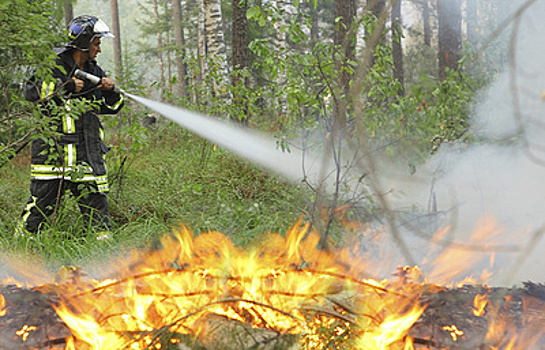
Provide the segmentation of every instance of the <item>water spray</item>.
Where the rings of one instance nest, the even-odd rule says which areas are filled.
[[[291,148],[289,152],[284,152],[278,149],[276,141],[268,135],[233,124],[184,109],[131,94],[114,86],[114,91],[121,93],[139,103],[173,121],[192,132],[223,148],[227,149],[236,154],[254,163],[262,166],[279,175],[283,176],[292,181],[299,181],[306,177],[303,169],[303,152],[295,148]],[[97,85],[101,83],[101,78],[77,69],[74,75],[81,79],[85,79]]]

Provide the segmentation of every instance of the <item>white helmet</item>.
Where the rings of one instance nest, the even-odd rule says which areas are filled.
[[[68,28],[70,40],[65,46],[68,47],[84,51],[88,51],[92,40],[96,37],[106,37],[113,38],[114,36],[110,31],[109,27],[100,19],[96,17],[84,15],[85,16],[78,16],[71,21]]]

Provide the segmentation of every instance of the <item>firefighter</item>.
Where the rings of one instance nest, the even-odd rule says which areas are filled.
[[[97,65],[96,58],[101,51],[101,39],[114,37],[105,22],[93,16],[80,16],[73,19],[69,25],[69,41],[61,49],[55,49],[56,57],[56,67],[52,69],[52,80],[48,81],[41,79],[35,75],[30,78],[25,87],[25,96],[27,100],[35,102],[56,131],[55,136],[50,139],[39,138],[32,141],[30,197],[23,211],[19,228],[20,233],[32,236],[39,230],[41,225],[56,211],[63,194],[68,190],[75,196],[86,224],[98,228],[97,232],[107,232],[100,237],[110,237],[108,233],[111,227],[109,215],[109,204],[107,195],[109,191],[105,160],[108,148],[104,143],[104,132],[98,114],[116,114],[124,105],[123,95],[114,91],[114,81],[106,76],[104,71]],[[74,76],[76,68],[102,78],[99,86],[79,79]],[[76,100],[84,101],[85,109],[75,108]],[[62,107],[63,112],[52,112],[57,107]]]

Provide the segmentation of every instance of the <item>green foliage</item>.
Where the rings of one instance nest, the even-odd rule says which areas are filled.
[[[404,96],[400,97],[398,93],[403,87],[394,79],[392,49],[386,37],[391,28],[378,28],[378,20],[369,12],[356,24],[364,28],[365,48],[375,47],[372,42],[374,31],[381,30],[380,41],[372,53],[372,64],[365,72],[356,70],[368,53],[363,47],[354,62],[346,59],[343,48],[332,43],[332,33],[324,33],[321,40],[312,37],[313,26],[324,25],[311,16],[321,11],[323,17],[331,16],[330,28],[334,28],[332,10],[323,4],[306,8],[300,3],[300,11],[281,28],[274,28],[286,14],[286,9],[277,9],[266,3],[251,3],[246,14],[251,28],[260,26],[259,34],[253,33],[249,47],[251,54],[251,66],[240,71],[234,70],[226,82],[222,62],[216,57],[201,57],[189,54],[185,58],[189,76],[194,79],[189,85],[188,95],[179,97],[167,92],[166,98],[180,105],[200,112],[245,122],[250,121],[251,125],[276,135],[280,149],[289,150],[289,141],[303,133],[329,135],[337,122],[347,129],[340,137],[350,137],[368,140],[373,150],[387,157],[401,158],[410,169],[426,159],[443,142],[456,142],[467,139],[467,122],[471,112],[471,103],[475,93],[486,81],[475,79],[471,74],[453,72],[443,82],[436,78],[435,52],[423,50],[417,55],[412,51],[406,73],[408,77]],[[350,191],[349,184],[341,184],[337,194],[323,204],[336,206],[341,197],[345,200]],[[287,36],[287,46],[277,44],[272,35],[277,29]],[[368,196],[364,212],[372,211],[373,200]],[[350,84],[346,85],[340,78],[343,74],[350,77]],[[316,143],[318,152],[328,145]],[[220,86],[222,90],[215,94],[213,86]],[[186,191],[200,191],[195,185]],[[206,68],[206,75],[201,72],[203,61]],[[164,86],[155,85],[166,90]]]
[[[265,2],[256,1],[249,4],[247,15],[250,27],[250,66],[226,76],[218,57],[205,57],[206,75],[201,72],[202,58],[196,54],[194,37],[189,41],[184,61],[188,69],[188,94],[180,97],[168,90],[168,85],[176,83],[175,77],[161,82],[151,81],[151,89],[166,91],[162,97],[174,103],[196,111],[246,122],[251,126],[269,131],[278,138],[279,147],[290,149],[289,141],[302,134],[330,135],[336,123],[340,122],[348,130],[340,136],[368,139],[373,149],[392,157],[401,157],[410,167],[421,162],[443,142],[468,141],[467,123],[475,93],[486,80],[477,80],[466,71],[452,72],[443,82],[436,78],[433,49],[408,52],[406,95],[399,97],[400,83],[393,78],[392,51],[388,40],[382,40],[373,52],[372,66],[363,72],[357,70],[365,51],[358,52],[357,62],[347,62],[342,49],[331,42],[335,22],[332,2],[301,1],[299,11],[281,30],[288,38],[286,51],[279,53],[272,36],[275,24],[286,15],[283,9],[275,9]],[[208,143],[167,124],[160,124],[160,134],[153,136],[137,122],[149,112],[129,102],[121,115],[106,118],[108,136],[114,147],[108,155],[112,194],[112,212],[120,240],[127,239],[141,227],[145,237],[150,237],[181,222],[188,224],[198,232],[213,229],[232,234],[237,243],[246,244],[264,230],[282,231],[310,206],[306,190],[291,187]],[[22,32],[32,44],[15,48],[12,41],[0,37],[2,68],[8,68],[12,57],[18,62],[16,70],[3,69],[0,78],[10,99],[1,102],[3,116],[0,122],[3,137],[0,151],[26,130],[36,129],[40,137],[51,136],[47,123],[41,119],[38,109],[28,105],[12,87],[12,83],[22,81],[28,67],[35,66],[46,74],[51,57],[50,47],[62,37],[49,29],[50,22],[45,20],[54,12],[45,1],[28,4],[15,0],[18,5],[0,4],[0,16],[10,16],[18,26],[35,28],[34,33]],[[136,57],[143,53],[155,64],[156,56],[174,49],[171,44],[160,48],[146,46],[139,50],[129,50],[126,69],[127,85],[131,90],[143,90],[139,83],[146,80]],[[155,39],[158,34],[172,33],[168,3],[160,1],[159,20],[149,11],[144,13],[145,21],[139,21],[144,36]],[[322,204],[334,207],[344,201],[368,213],[372,212],[373,200],[366,197],[364,206],[348,197],[351,188],[345,183]],[[368,41],[378,21],[368,13],[361,20]],[[187,4],[187,32],[194,33],[196,6]],[[56,225],[49,230],[69,231],[68,237],[82,236],[83,225],[72,229]],[[341,71],[351,77],[349,89],[340,81]],[[11,230],[9,218],[12,214],[2,214],[6,219],[6,232]],[[41,4],[48,11],[37,12],[34,4]],[[312,36],[313,29],[321,32],[320,40]],[[325,148],[324,142],[318,142],[317,148]],[[73,214],[72,220],[77,223],[78,213]],[[217,94],[212,86],[221,86]]]
[[[261,125],[276,134],[282,145],[294,136],[301,133],[301,129],[326,135],[332,132],[335,123],[345,126],[346,131],[338,134],[339,138],[353,138],[361,142],[367,142],[378,157],[390,157],[405,163],[409,171],[422,162],[444,142],[469,142],[468,122],[472,112],[472,104],[478,91],[488,82],[486,73],[472,74],[463,64],[471,61],[469,52],[464,58],[459,72],[452,72],[442,81],[436,78],[436,54],[431,50],[420,50],[420,57],[411,58],[405,72],[407,79],[404,96],[399,96],[400,82],[394,79],[392,49],[386,35],[391,28],[383,28],[378,44],[372,54],[372,64],[365,70],[355,70],[359,65],[368,64],[361,59],[369,56],[368,48],[372,46],[373,32],[377,30],[377,19],[370,13],[360,19],[359,24],[365,28],[364,37],[367,45],[357,55],[358,62],[347,61],[343,54],[343,49],[326,40],[315,41],[309,36],[316,21],[307,13],[301,11],[298,18],[294,20],[284,29],[288,34],[289,52],[281,55],[267,38],[257,38],[250,43],[250,48],[255,56],[254,70],[260,72],[262,78],[258,88],[263,100],[259,110],[260,114],[249,117],[257,125]],[[373,211],[374,199],[365,195],[357,200],[351,197],[350,185],[345,183],[322,205],[334,207],[346,203],[353,205],[352,214],[363,220]],[[274,14],[274,9],[254,8],[248,11],[248,17],[264,26],[265,31],[272,31],[272,24],[279,14]],[[344,70],[351,78],[348,90],[340,78]],[[282,71],[286,79],[280,87],[276,79]],[[278,106],[283,104],[287,106],[287,114],[279,114]],[[364,203],[361,213],[353,213],[360,210],[355,203]],[[352,157],[354,152],[347,152],[348,157]]]
[[[48,80],[48,75],[55,56],[52,49],[55,44],[63,41],[63,34],[54,15],[54,9],[51,2],[42,0],[29,2],[16,0],[0,3],[0,20],[2,31],[0,39],[0,97],[0,159],[0,164],[4,163],[7,159],[8,154],[13,155],[13,148],[23,144],[33,130],[44,123],[41,116],[31,103],[27,102],[22,95],[22,85],[30,76],[31,72],[35,69],[38,74]]]
[[[113,210],[116,222],[128,224],[143,218],[157,219],[173,227],[181,223],[186,224],[197,232],[216,230],[230,235],[236,243],[248,243],[264,231],[283,231],[301,215],[297,205],[300,193],[277,178],[251,166],[211,144],[173,126],[168,123],[159,126],[160,132],[152,141],[150,149],[146,151],[146,155],[131,161],[131,171],[127,172],[125,185],[133,189],[115,188],[111,196],[114,200],[114,208],[119,207],[119,211]],[[170,151],[161,153],[156,151],[159,148]]]
[[[363,80],[361,96],[345,96],[338,79],[340,75],[335,62],[343,59],[340,48],[330,43],[321,41],[304,50],[298,50],[297,45],[310,42],[301,25],[313,23],[309,20],[295,21],[287,28],[292,48],[284,60],[275,57],[271,43],[266,39],[256,39],[250,45],[250,49],[260,59],[255,63],[270,85],[261,87],[260,92],[273,109],[285,95],[290,113],[282,120],[282,132],[304,128],[314,129],[332,126],[339,104],[345,103],[352,108],[358,107],[362,113],[353,110],[343,117],[348,124],[360,122],[365,126],[366,135],[380,150],[386,147],[391,155],[405,153],[410,149],[419,162],[436,149],[438,140],[456,141],[467,132],[467,121],[470,115],[471,102],[476,92],[486,81],[478,81],[469,74],[452,72],[447,79],[441,81],[433,77],[435,66],[412,68],[421,75],[410,79],[406,89],[409,93],[404,97],[399,97],[400,83],[393,78],[393,64],[392,51],[389,43],[381,40],[373,55],[373,65],[352,80]],[[275,17],[256,7],[248,11],[248,17],[266,25]],[[376,18],[369,14],[361,19],[365,31],[364,40],[370,40],[376,23]],[[280,89],[273,82],[281,70],[288,76],[285,85]],[[350,75],[355,73],[352,68],[355,63],[350,62],[345,67]],[[274,119],[274,110],[264,116]],[[361,122],[355,119],[358,114],[362,118]],[[390,29],[384,28],[384,35]]]
[[[112,240],[97,241],[98,232],[93,232],[82,219],[74,197],[66,196],[54,219],[34,238],[15,236],[15,227],[28,195],[28,154],[0,169],[0,176],[3,180],[0,186],[0,251],[26,252],[31,251],[42,256],[53,267],[64,264],[80,264],[121,253],[125,249],[144,246],[184,224],[198,233],[214,230],[229,236],[236,244],[245,245],[254,243],[266,232],[285,232],[304,213],[305,191],[292,185],[253,166],[166,121],[162,121],[150,129],[141,130],[150,145],[137,152],[125,152],[124,149],[135,149],[134,139],[127,138],[121,142],[118,137],[128,132],[132,125],[125,124],[119,125],[107,134],[107,143],[114,147],[108,155],[109,175],[111,179],[110,210],[114,227]]]

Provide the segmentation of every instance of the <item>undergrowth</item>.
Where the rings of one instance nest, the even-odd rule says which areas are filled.
[[[75,199],[70,196],[65,196],[54,222],[44,228],[34,237],[16,235],[16,225],[29,194],[29,147],[9,163],[0,168],[0,250],[5,253],[35,254],[52,267],[69,264],[75,265],[104,260],[105,256],[114,256],[133,248],[145,247],[182,225],[189,227],[196,234],[211,231],[218,231],[226,235],[236,244],[242,246],[252,243],[268,232],[284,232],[304,214],[306,203],[304,189],[266,172],[165,120],[161,120],[155,126],[145,131],[149,145],[139,150],[126,147],[130,140],[119,141],[118,134],[123,134],[123,129],[112,131],[109,140],[112,150],[108,155],[108,161],[111,191],[109,195],[113,230],[112,239],[97,240],[98,232],[94,232],[82,221]]]

